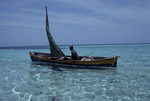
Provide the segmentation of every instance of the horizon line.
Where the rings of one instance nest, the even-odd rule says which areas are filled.
[[[105,44],[70,44],[58,45],[59,46],[68,46],[72,45],[77,46],[83,46],[86,45],[84,46],[89,45],[123,45],[136,44],[150,44],[150,43],[107,43]],[[35,47],[46,46],[50,46],[48,45],[33,45],[29,46],[27,45],[23,46],[17,45],[19,46],[0,46],[0,48],[13,48],[17,47],[15,48],[20,47]]]

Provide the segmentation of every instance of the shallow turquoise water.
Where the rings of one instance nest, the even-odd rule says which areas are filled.
[[[0,48],[0,101],[149,101],[150,97],[150,44],[131,44],[127,45],[98,45],[74,46],[79,55],[96,56],[103,56],[107,57],[118,56],[122,56],[118,60],[118,67],[115,69],[102,69],[98,70],[82,69],[73,69],[61,68],[60,67],[61,71],[57,70],[50,66],[46,65],[38,65],[31,62],[28,52],[31,51],[49,52],[49,49],[46,47],[29,47],[23,48],[25,47],[15,48]],[[61,46],[64,53],[70,55],[70,50],[69,52],[68,46]]]

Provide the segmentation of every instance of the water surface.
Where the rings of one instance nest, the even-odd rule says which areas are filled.
[[[49,52],[48,47],[18,47],[0,48],[0,101],[149,101],[150,97],[150,44],[127,44],[125,45],[82,45],[74,46],[79,55],[94,56],[102,56],[107,57],[118,56],[122,56],[118,60],[118,67],[115,69],[101,69],[97,70],[83,69],[76,69],[60,68],[61,70],[54,69],[54,67],[47,65],[40,65],[33,63],[30,59],[28,51]],[[70,55],[70,50],[69,52],[68,46],[60,46],[65,54]]]

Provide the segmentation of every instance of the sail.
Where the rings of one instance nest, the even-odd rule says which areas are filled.
[[[49,24],[48,19],[47,6],[46,9],[46,31],[49,42],[50,48],[50,52],[52,57],[61,57],[66,56],[64,54],[55,42],[52,36],[51,35],[50,31],[49,30]]]

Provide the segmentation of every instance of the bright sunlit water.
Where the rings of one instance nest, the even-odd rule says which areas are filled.
[[[62,70],[53,69],[54,67],[47,65],[38,65],[32,62],[29,56],[29,51],[49,52],[48,47],[22,47],[4,48],[0,48],[0,101],[149,101],[150,99],[150,44],[125,44],[123,45],[85,45],[74,46],[75,50],[77,51],[79,55],[94,56],[105,56],[103,57],[121,56],[118,60],[118,65],[116,69],[99,69],[95,70],[89,69],[78,69],[58,68]],[[70,50],[69,52],[68,46],[60,46],[65,54],[70,55]]]

